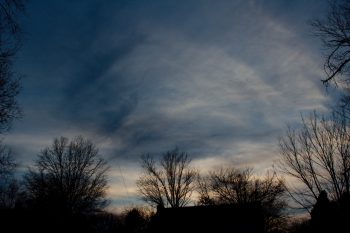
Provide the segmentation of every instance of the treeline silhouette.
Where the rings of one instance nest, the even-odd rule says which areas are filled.
[[[154,209],[148,210],[138,207],[129,208],[120,214],[108,213],[105,208],[108,204],[106,193],[108,186],[108,166],[92,142],[80,136],[70,140],[63,137],[55,139],[52,145],[41,151],[31,167],[25,173],[22,179],[17,178],[17,165],[10,149],[0,142],[0,232],[163,232],[281,232],[292,232],[296,233],[309,232],[343,232],[347,230],[350,216],[350,121],[349,95],[350,55],[350,3],[346,1],[338,1],[332,5],[326,20],[315,20],[312,25],[316,34],[320,38],[327,53],[324,68],[327,76],[323,81],[327,86],[335,82],[344,92],[340,108],[336,109],[330,117],[314,113],[309,118],[301,117],[301,127],[287,129],[285,136],[280,139],[281,160],[277,169],[263,176],[257,176],[251,168],[222,167],[203,174],[191,165],[191,160],[189,155],[176,149],[165,152],[159,160],[148,154],[142,155],[141,164],[142,174],[136,183],[141,198]],[[0,0],[0,135],[9,130],[14,119],[21,117],[21,111],[16,100],[20,87],[19,78],[13,70],[14,58],[21,44],[21,28],[18,20],[24,11],[24,0]],[[289,218],[285,208],[293,203],[310,212],[309,218],[301,219]],[[288,184],[277,171],[296,179],[298,185]]]
[[[43,149],[20,181],[14,177],[16,165],[9,150],[2,146],[0,161],[0,173],[1,179],[0,188],[0,210],[1,232],[21,232],[26,231],[43,232],[188,232],[208,230],[218,232],[232,231],[237,232],[337,232],[345,227],[349,216],[350,204],[349,194],[345,193],[338,199],[329,200],[326,190],[321,192],[312,208],[311,219],[291,224],[290,220],[285,212],[287,191],[284,181],[274,173],[268,173],[264,176],[256,176],[250,168],[239,169],[232,166],[228,166],[213,170],[205,174],[192,167],[190,156],[176,148],[166,152],[157,160],[152,155],[142,156],[141,168],[144,172],[137,182],[140,196],[154,208],[146,209],[138,207],[126,209],[122,214],[113,214],[105,210],[109,200],[106,196],[108,167],[91,141],[79,136],[71,140],[61,137],[54,140],[51,146]]]
[[[239,229],[250,229],[250,232],[264,232],[272,227],[267,225],[269,219],[278,219],[283,206],[283,200],[281,195],[284,191],[281,181],[275,180],[275,175],[260,179],[252,177],[252,170],[248,169],[243,170],[231,169],[210,172],[208,176],[199,176],[198,170],[191,167],[191,160],[189,155],[176,149],[164,153],[159,164],[151,156],[143,157],[142,167],[145,172],[137,182],[140,193],[151,206],[157,207],[156,213],[148,213],[137,208],[133,208],[118,216],[107,212],[103,209],[109,203],[106,195],[108,166],[102,158],[94,144],[80,135],[70,140],[63,137],[54,139],[52,145],[42,150],[38,155],[33,164],[25,173],[22,180],[18,181],[14,178],[16,165],[12,158],[10,150],[2,147],[0,161],[1,167],[0,212],[1,226],[4,232],[20,232],[24,231],[45,232],[163,232],[165,227],[177,218],[179,222],[167,231],[176,232],[180,230],[187,232],[196,228],[201,229],[219,229],[223,230],[229,227],[235,227]],[[192,196],[192,192],[198,192],[200,197],[197,202]]]
[[[21,181],[14,182],[14,164],[8,151],[4,149],[2,151],[5,155],[0,156],[1,170],[0,196],[1,200],[0,206],[2,226],[10,232],[19,232],[23,230],[31,230],[35,232],[75,232],[83,230],[90,232],[95,232],[91,230],[95,226],[91,224],[101,218],[102,209],[106,206],[107,202],[105,195],[107,187],[107,178],[106,173],[108,169],[106,162],[102,159],[93,143],[81,137],[76,137],[70,141],[66,138],[62,137],[54,140],[53,144],[41,151],[34,162],[34,165],[28,169]]]

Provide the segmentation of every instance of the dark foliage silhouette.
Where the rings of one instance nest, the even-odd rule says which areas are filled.
[[[120,221],[119,217],[115,214],[110,213],[106,212],[101,212],[91,216],[88,220],[93,227],[93,231],[91,232],[102,233],[108,233],[121,232],[120,229]]]
[[[66,138],[62,137],[54,140],[51,146],[45,149],[39,154],[34,167],[28,173],[25,178],[25,184],[29,201],[34,207],[57,211],[61,211],[68,214],[83,213],[89,213],[100,209],[105,206],[106,202],[105,196],[107,185],[107,179],[106,175],[107,169],[106,163],[100,156],[97,149],[93,143],[81,137],[77,137],[70,141]]]
[[[198,172],[190,165],[191,160],[188,154],[181,152],[177,149],[174,150],[165,152],[159,164],[149,155],[142,156],[142,166],[144,173],[137,181],[137,186],[143,200],[154,206],[173,207],[181,207],[187,205],[190,201],[191,195],[195,188],[195,180]]]
[[[317,199],[317,201],[313,208],[311,212],[311,222],[314,229],[314,230],[319,231],[325,230],[326,231],[331,231],[331,225],[334,212],[332,208],[332,206],[330,200],[328,199],[326,191],[321,191]]]
[[[15,55],[20,45],[21,30],[18,21],[19,16],[24,10],[24,5],[22,0],[1,0],[0,3],[0,132],[2,132],[9,129],[13,120],[14,119],[20,117],[21,113],[15,98],[19,92],[19,81],[12,69],[12,63]]]
[[[150,231],[150,223],[151,219],[154,214],[153,212],[147,212],[145,209],[141,208],[134,207],[130,209],[127,209],[122,215],[122,226],[120,229],[121,232],[130,233],[145,233]]]
[[[329,194],[330,199],[336,201],[340,199],[344,193],[348,194],[350,190],[350,160],[349,156],[350,144],[350,136],[348,126],[348,119],[344,114],[334,113],[331,117],[327,118],[314,113],[307,119],[302,118],[302,127],[296,130],[289,127],[285,135],[280,141],[281,154],[282,158],[280,166],[281,171],[299,180],[303,186],[295,187],[288,185],[289,192],[295,201],[306,209],[310,209],[315,203],[321,192],[324,190]]]
[[[318,197],[316,203],[313,208],[311,212],[311,225],[313,232],[341,232],[348,227],[348,221],[350,214],[350,199],[348,194],[344,192],[339,200],[329,200],[328,196],[326,191],[322,191]]]
[[[151,227],[152,232],[181,232],[185,233],[198,232],[232,232],[241,233],[245,232],[254,233],[264,233],[264,223],[263,212],[261,206],[254,203],[241,205],[240,204],[222,205],[190,206],[179,208],[159,208],[155,216],[153,217]]]
[[[310,220],[311,219],[304,217],[300,217],[302,218],[292,218],[288,220],[290,220],[288,223],[287,228],[285,232],[292,233],[311,233],[312,231]]]
[[[64,216],[48,212],[33,211],[33,209],[21,208],[16,208],[14,209],[0,210],[1,228],[0,227],[1,232],[37,232],[41,233],[48,232],[60,233],[64,232],[75,233],[79,232],[90,233],[106,233],[123,232],[122,229],[123,229],[120,218],[117,215],[106,212],[98,212],[87,214],[77,214],[69,216]]]

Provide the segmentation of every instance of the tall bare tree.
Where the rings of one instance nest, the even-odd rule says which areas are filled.
[[[195,180],[198,172],[190,165],[191,161],[187,153],[181,152],[177,149],[163,153],[163,157],[158,165],[151,155],[142,155],[142,166],[144,173],[137,181],[138,190],[141,195],[143,200],[151,204],[151,205],[167,207],[181,207],[187,205],[191,200],[191,195],[195,187]]]
[[[22,0],[0,0],[0,132],[4,131],[9,129],[13,120],[21,116],[21,112],[15,98],[19,92],[19,79],[14,73],[12,67],[12,63],[15,55],[20,45],[21,30],[19,24],[19,16],[24,10],[24,5]]]
[[[341,112],[334,113],[331,117],[327,118],[314,112],[308,119],[302,118],[302,126],[298,129],[293,129],[289,127],[284,137],[280,138],[281,159],[280,168],[282,172],[295,178],[301,182],[293,186],[289,185],[289,191],[294,200],[303,207],[309,210],[315,203],[322,190],[328,193],[331,200],[339,200],[344,193],[349,194],[350,189],[350,133],[348,125],[348,118]]]
[[[106,203],[105,197],[107,186],[107,180],[106,173],[108,168],[105,161],[101,158],[96,147],[92,142],[81,137],[77,137],[70,141],[66,138],[62,137],[54,140],[53,144],[42,151],[38,156],[34,168],[30,170],[25,179],[25,183],[29,198],[35,206],[65,211],[69,213],[76,213],[93,211],[103,207]]]
[[[326,59],[324,65],[324,69],[327,75],[327,77],[321,81],[328,84],[331,80],[336,81],[337,77],[339,82],[341,80],[349,84],[350,80],[348,76],[350,73],[350,1],[334,1],[331,6],[331,9],[327,16],[324,20],[316,20],[312,22],[315,34],[320,38],[326,51]],[[342,75],[346,75],[345,78],[341,78]]]

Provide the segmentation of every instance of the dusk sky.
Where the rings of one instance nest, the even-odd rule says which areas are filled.
[[[319,81],[324,77],[321,44],[312,34],[308,21],[325,16],[328,5],[328,0],[240,0],[158,0],[114,0],[54,1],[32,0],[27,3],[26,17],[21,21],[24,32],[23,46],[17,55],[14,71],[24,76],[21,81],[22,89],[18,99],[24,114],[22,119],[15,121],[11,131],[5,135],[5,143],[11,145],[22,168],[26,168],[40,151],[51,144],[54,138],[61,136],[72,137],[82,135],[90,139],[96,144],[111,167],[109,196],[112,200],[112,207],[123,206],[139,203],[134,183],[140,174],[140,155],[144,153],[158,155],[177,146],[182,151],[188,152],[192,156],[193,164],[203,172],[221,165],[230,164],[254,167],[259,174],[270,168],[278,158],[278,138],[284,134],[287,124],[294,125],[300,123],[300,114],[307,114],[314,110],[326,112],[332,102],[332,96]]]

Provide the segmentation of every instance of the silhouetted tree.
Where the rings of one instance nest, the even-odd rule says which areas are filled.
[[[81,137],[77,137],[70,141],[66,138],[62,137],[54,140],[53,144],[45,149],[39,154],[34,166],[25,177],[25,184],[29,200],[37,207],[48,209],[55,211],[63,211],[68,214],[81,213],[86,213],[97,210],[105,206],[106,202],[105,196],[107,185],[107,180],[106,173],[108,169],[106,163],[99,155],[98,150],[92,142]]]
[[[284,195],[285,191],[284,183],[282,180],[278,179],[275,173],[269,174],[262,178],[253,177],[252,169],[237,169],[233,167],[229,167],[213,171],[211,171],[207,177],[199,177],[199,205],[212,205],[229,204],[245,206],[246,205],[255,204],[262,207],[264,211],[264,216],[266,231],[269,232],[276,231],[277,228],[281,227],[282,217],[281,212],[285,205]]]
[[[269,206],[279,205],[281,201],[281,197],[285,191],[283,181],[277,179],[275,174],[269,174],[263,178],[257,178],[253,176],[252,169],[248,168],[239,170],[232,167],[225,168],[227,169],[222,168],[218,170],[211,171],[207,177],[201,178],[199,182],[200,204],[212,203],[221,204],[241,204],[259,202],[263,203]]]
[[[295,178],[302,183],[294,187],[290,184],[288,187],[289,192],[295,201],[306,209],[310,209],[315,203],[320,193],[324,190],[328,193],[331,200],[339,200],[344,193],[349,193],[350,189],[350,158],[349,154],[350,150],[350,132],[348,126],[348,118],[341,114],[334,113],[331,117],[327,118],[314,113],[307,119],[302,118],[302,127],[296,130],[289,127],[284,137],[280,139],[281,158],[280,168],[282,172]]]
[[[0,59],[6,59],[13,56],[16,52],[20,44],[20,39],[22,31],[19,22],[20,15],[24,12],[25,7],[24,6],[24,0],[0,0],[0,33],[1,31],[0,44],[1,48]]]
[[[143,200],[155,206],[172,207],[181,207],[186,205],[191,201],[190,197],[195,187],[195,180],[198,172],[192,167],[190,165],[191,160],[187,153],[181,152],[177,149],[163,153],[163,157],[158,165],[151,155],[142,155],[142,166],[144,173],[137,181],[138,192],[142,195]]]
[[[17,102],[15,98],[19,92],[19,83],[18,79],[14,74],[12,70],[12,64],[13,58],[19,48],[21,31],[18,21],[19,15],[24,9],[24,5],[22,0],[0,0],[0,132],[9,129],[13,119],[19,117],[21,114]]]
[[[120,229],[120,218],[115,214],[110,213],[106,212],[102,212],[91,216],[88,220],[93,226],[94,231],[92,232],[101,233],[109,233],[122,232]]]
[[[145,209],[138,207],[132,207],[134,208],[126,209],[122,215],[123,222],[123,226],[121,230],[121,232],[132,233],[141,233],[148,232],[150,225],[150,220],[154,213],[151,213]]]
[[[331,6],[331,9],[327,16],[325,20],[314,20],[312,23],[315,33],[321,40],[325,49],[327,50],[326,59],[324,65],[324,69],[328,77],[322,81],[327,84],[331,80],[335,81],[336,77],[343,75],[349,75],[350,73],[350,13],[350,3],[347,1],[334,1]],[[343,81],[349,82],[350,81],[347,77]]]
[[[330,232],[332,229],[332,225],[334,224],[333,219],[334,214],[335,214],[332,208],[332,204],[328,198],[326,191],[322,190],[324,191],[321,191],[313,208],[311,212],[311,220],[312,226],[316,232]],[[333,228],[335,227],[334,225]]]
[[[14,160],[10,149],[5,146],[0,142],[0,209],[7,208],[12,208],[15,206],[16,198],[18,193],[19,187],[18,183],[14,176],[15,168],[16,168],[16,164]]]
[[[348,75],[350,70],[349,71],[350,58],[349,54],[350,50],[350,10],[350,6],[349,2],[345,1],[337,1],[332,3],[331,10],[328,14],[326,20],[315,20],[312,24],[315,30],[317,36],[319,36],[322,41],[325,48],[329,51],[327,55],[326,60],[324,67],[327,74],[327,78],[322,81],[326,83],[333,79],[337,76],[344,74]]]
[[[12,153],[10,149],[2,144],[2,142],[0,142],[0,177],[3,179],[7,177],[12,175],[16,166],[16,164],[12,155]]]

